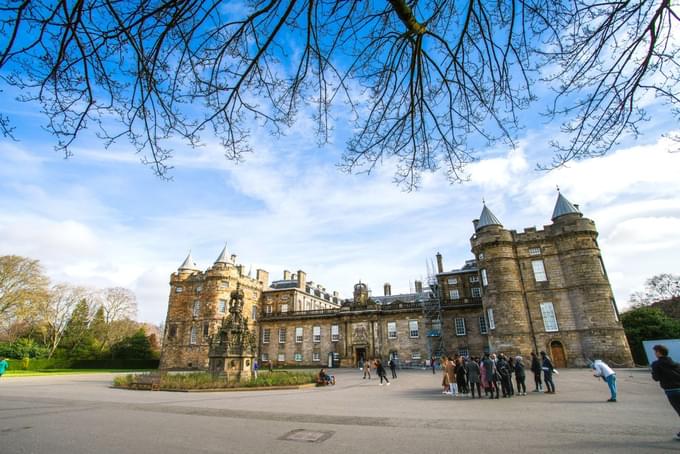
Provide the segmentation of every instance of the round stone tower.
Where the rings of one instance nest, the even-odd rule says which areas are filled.
[[[526,355],[534,349],[531,325],[525,299],[521,273],[518,264],[512,231],[506,230],[489,209],[484,205],[480,218],[474,221],[475,233],[471,239],[472,251],[477,259],[483,295],[483,307],[487,318],[489,346],[490,350],[510,354],[519,354]]]
[[[565,293],[563,300],[569,302],[573,326],[564,326],[573,329],[580,339],[571,339],[574,335],[567,336],[566,343],[580,342],[580,357],[571,358],[570,365],[584,365],[595,359],[603,359],[613,366],[632,366],[632,359],[623,328],[620,322],[614,296],[608,278],[597,240],[598,233],[594,222],[582,215],[577,206],[572,204],[560,192],[556,203],[552,218],[553,223],[546,230],[556,251],[561,271],[561,287]],[[578,350],[574,344],[572,350]]]

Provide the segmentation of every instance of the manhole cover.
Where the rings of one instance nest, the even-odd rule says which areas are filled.
[[[282,440],[317,443],[324,441],[333,435],[334,431],[313,431],[302,429],[296,429],[279,438]]]

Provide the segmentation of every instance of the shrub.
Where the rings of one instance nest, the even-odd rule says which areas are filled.
[[[270,373],[261,372],[257,379],[252,379],[246,382],[227,381],[226,379],[213,377],[212,374],[205,372],[191,373],[165,374],[161,377],[160,389],[190,390],[195,389],[218,389],[244,387],[265,387],[308,384],[316,381],[316,374],[308,373],[294,373],[283,371],[278,371]],[[114,379],[113,386],[124,388],[129,388],[131,384],[139,376],[130,374],[125,376],[119,376]]]

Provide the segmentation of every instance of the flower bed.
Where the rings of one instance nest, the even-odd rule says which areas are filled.
[[[209,373],[205,372],[181,374],[163,374],[160,378],[160,390],[196,390],[242,388],[266,388],[282,386],[295,386],[316,383],[316,376],[312,373],[291,372],[283,371],[275,371],[273,372],[260,372],[258,378],[243,382],[227,381],[222,378],[215,378]],[[128,374],[115,377],[113,383],[114,388],[137,389],[137,384],[145,381],[145,375],[135,374]]]

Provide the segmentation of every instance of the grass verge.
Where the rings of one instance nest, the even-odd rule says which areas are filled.
[[[316,382],[316,374],[309,372],[299,372],[275,371],[270,373],[264,371],[259,373],[258,377],[245,382],[226,381],[222,378],[214,378],[211,374],[206,372],[183,374],[164,374],[160,379],[160,390],[189,390],[212,389],[245,388],[263,388],[281,386],[291,386],[308,384]],[[145,378],[142,374],[128,374],[115,377],[113,383],[114,387],[130,389]]]
[[[65,369],[46,369],[44,370],[7,370],[3,376],[4,377],[20,377],[43,376],[67,375],[84,374],[116,373],[137,372],[144,372],[144,369]]]

